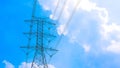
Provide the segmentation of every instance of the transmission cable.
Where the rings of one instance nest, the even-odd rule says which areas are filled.
[[[59,21],[64,10],[67,2],[69,0],[65,0],[60,11],[60,13],[57,19]],[[52,17],[53,19],[55,15],[57,10],[60,3],[60,0],[58,0],[57,3],[56,7],[53,13],[53,17]],[[52,58],[52,56],[51,56],[49,61],[47,62],[50,62]]]
[[[68,0],[65,0],[63,4],[59,15],[57,21],[58,19],[58,23],[64,10]]]
[[[60,0],[57,0],[57,4],[53,12],[53,17],[51,18],[54,18],[57,10],[59,6],[60,2]]]
[[[60,34],[63,34],[66,30],[66,29],[70,23],[71,19],[72,19],[74,14],[77,9],[78,5],[79,7],[80,1],[81,0],[79,0],[75,6],[72,13],[70,17],[66,23],[65,27],[64,28],[62,33]],[[63,35],[61,35],[58,41],[55,46],[56,49],[57,47],[58,46],[60,42],[63,37]]]

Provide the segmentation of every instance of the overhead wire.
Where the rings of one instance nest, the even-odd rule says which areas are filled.
[[[67,5],[68,0],[64,0],[64,1],[62,6],[58,17],[57,20],[59,22],[63,13],[63,12],[65,9],[66,3]],[[55,48],[56,48],[61,40],[61,36],[57,42],[57,44],[55,44]],[[57,1],[59,2],[61,1]],[[59,4],[60,3],[58,3],[58,4]],[[58,6],[57,5],[57,7],[58,7]]]
[[[55,45],[55,48],[57,48],[57,47],[61,41],[61,39],[62,39],[64,35],[62,35],[66,30],[68,26],[69,25],[71,20],[72,20],[73,16],[76,11],[78,6],[79,6],[81,0],[78,0],[77,4],[76,4],[70,17],[66,23],[62,33],[61,34],[60,38],[59,39]]]
[[[57,21],[59,21],[64,10],[67,2],[69,0],[65,0],[60,11],[59,16],[58,15]],[[53,12],[53,17],[52,17],[54,20],[55,15],[60,4],[60,1],[62,0],[57,0],[57,4]],[[50,58],[48,62],[50,63],[50,62],[52,58],[52,56],[50,56]]]
[[[59,22],[63,13],[64,10],[68,0],[65,0],[62,6],[61,10],[57,19],[58,21]]]
[[[60,4],[60,1],[62,0],[57,0],[57,3],[52,15],[53,15],[52,18],[53,20],[55,16],[55,15]],[[52,56],[51,56],[47,53],[50,57],[50,60],[49,58],[48,62],[49,64],[52,58]],[[60,15],[62,13],[62,9],[61,8]],[[64,5],[63,4],[63,6],[64,6]],[[63,7],[62,6],[62,8],[63,8]],[[59,15],[59,17],[60,17],[60,16]],[[48,45],[49,45],[49,44],[48,43]]]
[[[75,12],[77,7],[79,5],[79,3],[81,1],[77,2],[77,3],[69,19],[66,23],[65,27],[62,33],[64,33],[66,31],[66,29],[68,26]],[[61,19],[61,16],[62,15],[65,8],[65,6],[68,0],[65,0],[62,6],[59,16],[58,16],[58,19],[57,19],[59,21]],[[60,0],[57,1],[57,4],[55,9],[53,13],[53,16],[55,16],[56,12],[59,6],[60,3]],[[61,35],[60,39],[59,39],[59,41],[57,42],[56,47],[58,46],[59,43],[60,43],[61,39],[62,39],[63,35]],[[32,17],[34,17],[35,10],[33,11]],[[35,4],[34,4],[34,9],[35,9]],[[32,66],[33,66],[33,63],[32,63]],[[36,0],[37,1],[37,0]],[[35,56],[35,55],[34,55]],[[35,58],[35,57],[34,57]],[[34,60],[33,61],[34,61]]]
[[[57,4],[53,12],[53,17],[51,18],[54,18],[57,10],[59,6],[60,2],[60,0],[57,0]]]

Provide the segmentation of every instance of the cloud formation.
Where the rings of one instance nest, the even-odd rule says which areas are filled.
[[[17,67],[20,68],[31,68],[31,64],[33,63],[29,63],[23,62]],[[5,60],[2,62],[5,64],[5,68],[15,68],[15,66],[11,63]],[[55,68],[53,65],[49,64],[48,63],[48,68]],[[34,64],[34,67],[36,68],[40,68],[38,66]],[[43,68],[43,66],[39,66],[42,68]]]
[[[109,52],[110,52],[118,54],[120,54],[120,42],[118,41],[112,40],[111,43],[112,44],[105,49]]]
[[[65,0],[61,0],[59,4],[58,8],[56,12],[56,14],[51,14],[51,16],[54,16],[56,20],[57,19],[59,15],[59,12],[62,10],[63,12],[59,21],[58,34],[60,34],[61,36],[62,32],[65,36],[69,37],[70,41],[71,42],[75,42],[79,43],[84,49],[84,44],[91,44],[88,46],[93,48],[93,49],[97,48],[102,51],[104,48],[104,51],[115,53],[116,53],[116,48],[118,48],[120,45],[115,45],[118,44],[119,44],[120,40],[120,24],[118,24],[114,22],[109,21],[110,15],[109,17],[109,12],[106,8],[98,6],[97,3],[93,2],[89,0],[80,0],[80,4],[77,8],[76,12],[73,17],[70,23],[69,28],[68,26],[64,33],[64,24],[65,26],[68,19],[69,21],[69,18],[73,10],[73,9],[78,1],[79,0],[68,0],[66,4],[65,6],[64,4],[64,8],[65,9],[61,9],[63,4]],[[51,10],[53,13],[58,1],[54,0],[49,0],[45,1],[39,0],[39,3],[45,8],[43,9]],[[96,43],[94,45],[90,43],[91,41],[91,40]],[[111,41],[114,40],[114,43]],[[120,52],[118,49],[117,52]],[[107,46],[106,44],[107,42]]]
[[[86,53],[88,53],[90,50],[90,45],[84,44],[83,47]]]
[[[33,63],[29,63],[23,62],[20,66],[19,64],[19,68],[31,68],[31,64]],[[48,68],[55,68],[53,65],[49,64],[48,63]],[[43,68],[43,66],[38,67],[35,63],[34,66],[36,68]]]
[[[5,60],[2,62],[5,64],[5,68],[15,68],[13,64]]]

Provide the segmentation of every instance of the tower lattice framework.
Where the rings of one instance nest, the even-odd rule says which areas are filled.
[[[30,53],[31,53],[31,51],[33,52],[32,59],[32,61],[31,68],[48,68],[48,57],[52,57],[58,50],[54,49],[51,45],[50,47],[50,43],[54,40],[55,37],[56,39],[56,35],[54,34],[55,30],[54,28],[56,24],[51,21],[48,17],[42,18],[44,17],[38,17],[35,15],[36,13],[37,0],[34,0],[33,8],[32,12],[32,16],[30,20],[25,20],[25,22],[29,22],[30,24],[30,28],[29,32],[26,32],[23,34],[27,35],[28,38],[28,42],[27,46],[21,46],[21,48],[26,49],[26,62],[28,62],[28,58]],[[25,67],[27,68],[27,66]]]

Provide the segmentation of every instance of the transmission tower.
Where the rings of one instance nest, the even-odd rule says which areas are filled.
[[[33,52],[32,59],[32,61],[31,68],[48,68],[48,57],[50,57],[51,58],[58,50],[55,49],[49,44],[56,38],[55,29],[56,24],[47,17],[43,18],[44,17],[39,17],[35,15],[36,13],[37,0],[34,0],[34,2],[32,12],[32,16],[30,20],[25,20],[25,22],[29,22],[30,24],[30,28],[29,32],[25,32],[24,34],[28,37],[28,42],[27,46],[21,46],[20,48],[24,49],[26,50],[25,54],[26,52],[26,63],[28,62],[28,58],[31,52]],[[25,67],[27,68],[27,66]]]

